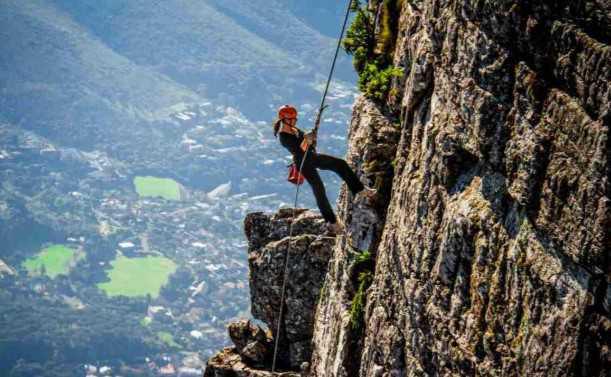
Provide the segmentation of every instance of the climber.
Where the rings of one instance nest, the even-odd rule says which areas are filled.
[[[320,211],[327,223],[329,231],[334,234],[340,234],[343,230],[343,226],[336,217],[327,197],[324,185],[316,169],[330,170],[340,175],[357,201],[363,198],[373,199],[377,191],[364,186],[345,160],[315,152],[316,136],[315,132],[305,133],[296,127],[297,119],[297,111],[293,106],[285,105],[278,110],[278,117],[274,124],[274,135],[278,136],[282,145],[291,152],[295,166],[300,167],[305,149],[309,149],[301,172],[311,187]]]

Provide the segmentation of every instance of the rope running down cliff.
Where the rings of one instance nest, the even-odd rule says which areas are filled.
[[[277,356],[284,305],[289,260],[295,215],[295,210],[297,206],[300,189],[301,185],[297,185],[293,209],[293,214],[289,229],[289,242],[286,253],[283,275],[283,279],[280,305],[274,349],[272,365],[272,373],[274,373],[276,368]],[[350,12],[351,7],[353,0],[348,0],[348,4],[341,31],[339,37],[331,67],[318,111],[313,132],[317,133],[320,125],[322,114],[325,108],[326,97],[331,83],[338,55]],[[309,147],[305,152],[299,168],[299,173],[301,174],[305,161],[308,155]]]

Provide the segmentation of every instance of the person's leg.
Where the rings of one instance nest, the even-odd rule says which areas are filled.
[[[303,168],[302,173],[311,187],[319,209],[324,219],[331,224],[336,223],[336,217],[327,197],[324,185],[316,169],[310,160],[308,164],[308,156]]]
[[[350,191],[351,191],[354,196],[365,188],[358,177],[350,167],[345,160],[328,155],[322,154],[316,154],[312,160],[315,167],[325,170],[331,170],[340,176],[346,183]]]

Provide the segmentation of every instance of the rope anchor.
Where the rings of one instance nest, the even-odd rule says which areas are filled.
[[[280,306],[274,348],[272,366],[272,374],[276,369],[277,357],[284,306],[289,260],[292,243],[293,227],[295,216],[295,210],[297,206],[300,189],[300,185],[297,185],[296,190],[292,218],[289,228],[289,243],[287,247],[284,266]],[[339,37],[331,67],[321,101],[317,115],[313,132],[316,134],[319,128],[323,111],[329,106],[325,104],[328,92],[332,79],[343,37],[349,16],[353,0],[348,0],[348,4],[341,31]],[[299,169],[299,173],[301,173],[310,148],[306,148]]]

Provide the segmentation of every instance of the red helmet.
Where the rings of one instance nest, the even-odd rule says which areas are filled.
[[[297,118],[298,113],[294,106],[289,105],[285,105],[281,107],[280,107],[278,111],[278,118],[281,119],[293,119]]]

